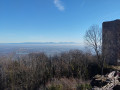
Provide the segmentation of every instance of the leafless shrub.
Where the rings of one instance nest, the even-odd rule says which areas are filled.
[[[51,57],[48,57],[46,54],[42,53],[32,53],[28,55],[26,55],[15,60],[12,59],[12,56],[8,57],[1,57],[0,60],[0,85],[1,85],[0,89],[5,90],[3,89],[17,90],[15,89],[26,90],[36,90],[40,88],[41,87],[45,89],[48,82],[50,82],[55,78],[59,80],[59,79],[63,80],[60,82],[64,83],[63,87],[68,87],[68,86],[65,80],[60,78],[77,78],[83,81],[89,80],[90,78],[90,74],[92,73],[92,69],[91,64],[92,66],[94,56],[93,56],[89,53],[85,53],[79,50],[70,50],[72,51],[62,53],[58,55],[55,55]],[[68,81],[71,86],[71,82]],[[94,72],[95,74],[99,72],[96,71],[96,73]]]

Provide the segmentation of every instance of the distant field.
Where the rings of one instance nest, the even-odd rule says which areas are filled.
[[[22,55],[32,53],[39,52],[43,52],[47,54],[47,55],[51,55],[58,54],[62,52],[64,52],[75,49],[84,50],[84,46],[83,46],[79,44],[0,44],[0,55],[5,55],[11,53],[16,53],[18,56],[19,54]]]

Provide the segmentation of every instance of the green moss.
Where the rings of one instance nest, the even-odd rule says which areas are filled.
[[[64,90],[62,88],[64,87],[61,85],[52,85],[47,89],[50,90]]]
[[[80,84],[82,85],[77,85],[77,90],[91,90],[92,89],[91,85],[87,84]]]

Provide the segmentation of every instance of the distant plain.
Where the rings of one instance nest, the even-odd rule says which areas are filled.
[[[64,52],[68,52],[70,50],[79,49],[80,50],[84,50],[84,46],[83,46],[79,44],[53,44],[55,43],[51,44],[37,44],[31,43],[33,44],[21,43],[16,44],[18,43],[8,43],[4,44],[6,43],[2,44],[1,42],[0,47],[0,55],[6,55],[12,53],[14,53],[18,55],[22,55],[32,53],[36,53],[43,52],[49,56],[50,56]]]

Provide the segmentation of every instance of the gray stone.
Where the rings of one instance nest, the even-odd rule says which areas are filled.
[[[106,62],[107,63],[111,65],[117,65],[117,60],[120,60],[120,21],[118,18],[117,20],[105,22],[103,22],[102,27],[102,52],[105,58]]]

